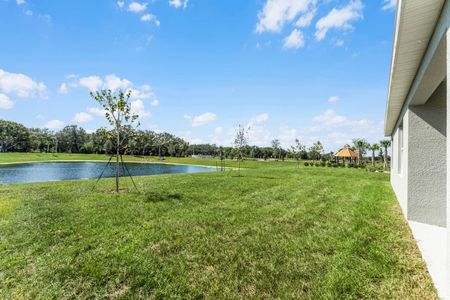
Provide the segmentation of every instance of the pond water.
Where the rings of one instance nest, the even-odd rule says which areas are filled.
[[[32,163],[14,164],[0,165],[0,184],[35,182],[42,182],[60,180],[70,180],[98,178],[104,169],[103,178],[115,176],[115,164],[108,165],[104,162],[43,162],[41,163]],[[186,173],[209,172],[214,171],[214,169],[205,167],[186,165],[156,164],[144,163],[125,163],[132,176],[167,174]],[[121,176],[125,176],[125,170],[121,167]]]

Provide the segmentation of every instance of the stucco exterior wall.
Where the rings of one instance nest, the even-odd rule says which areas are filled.
[[[409,106],[408,121],[408,161],[407,204],[407,214],[408,220],[444,227],[446,226],[446,123],[446,85],[444,81],[436,90],[424,105],[414,106]]]
[[[450,194],[448,191],[450,191],[450,176],[447,176],[447,196],[446,194],[447,204],[447,239],[446,256],[446,260],[447,272],[445,280],[447,284],[445,288],[446,290],[446,298],[450,300]],[[445,61],[447,69],[447,74],[446,81],[450,76],[450,30],[447,30],[446,35],[446,52],[447,52]],[[447,83],[447,99],[446,103],[447,107],[446,112],[448,119],[450,115],[450,105],[449,101],[450,97],[450,84]],[[447,161],[450,157],[450,139],[447,139]],[[450,163],[447,163],[447,167],[446,174],[450,174]],[[447,121],[447,132],[450,132],[450,120]],[[446,13],[445,16],[448,20],[450,17],[450,13]],[[449,2],[445,5],[448,6]]]
[[[407,219],[407,215],[408,176],[408,166],[406,163],[408,160],[408,142],[407,138],[408,134],[408,122],[409,110],[403,115],[402,128],[403,133],[400,135],[400,127],[396,128],[392,136],[391,171],[391,183],[394,191],[404,214]],[[400,139],[403,135],[403,151],[401,148],[401,144]],[[401,171],[399,168],[399,161],[401,165]]]

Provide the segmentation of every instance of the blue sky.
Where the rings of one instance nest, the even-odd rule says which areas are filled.
[[[0,33],[3,42],[0,46],[0,118],[17,121],[31,127],[47,127],[55,131],[68,124],[77,124],[90,131],[106,124],[97,106],[89,96],[89,90],[106,87],[133,89],[133,109],[141,115],[141,128],[174,133],[194,143],[207,142],[230,145],[237,124],[247,125],[250,144],[267,145],[276,137],[287,147],[298,137],[308,146],[315,140],[321,140],[327,150],[335,150],[353,138],[363,137],[373,142],[382,138],[396,0],[237,0],[223,1],[201,0],[98,1],[84,0],[0,0]]]

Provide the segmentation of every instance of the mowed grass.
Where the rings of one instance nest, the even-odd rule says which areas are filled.
[[[436,292],[390,187],[387,174],[369,173],[362,170],[296,166],[289,162],[245,162],[241,177],[237,177],[236,171],[136,177],[140,192],[134,191],[128,179],[122,182],[131,192],[116,195],[105,191],[114,188],[114,179],[103,179],[93,192],[94,181],[90,180],[8,185],[0,185],[0,299],[134,298],[242,298],[367,299],[437,299]],[[174,162],[216,165],[214,160],[169,159]],[[230,166],[235,166],[235,162],[226,162]]]

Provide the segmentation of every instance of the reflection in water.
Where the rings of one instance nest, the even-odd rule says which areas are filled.
[[[18,164],[0,165],[0,184],[31,182],[42,182],[56,180],[71,180],[89,178],[97,178],[106,166],[105,162],[44,162],[42,163],[32,163]],[[206,172],[213,171],[213,169],[204,167],[185,165],[155,164],[133,163],[126,163],[126,165],[133,176],[164,174],[187,173]],[[114,177],[115,171],[115,164],[110,164],[105,170],[103,177]],[[125,170],[121,167],[121,176],[126,175]]]

